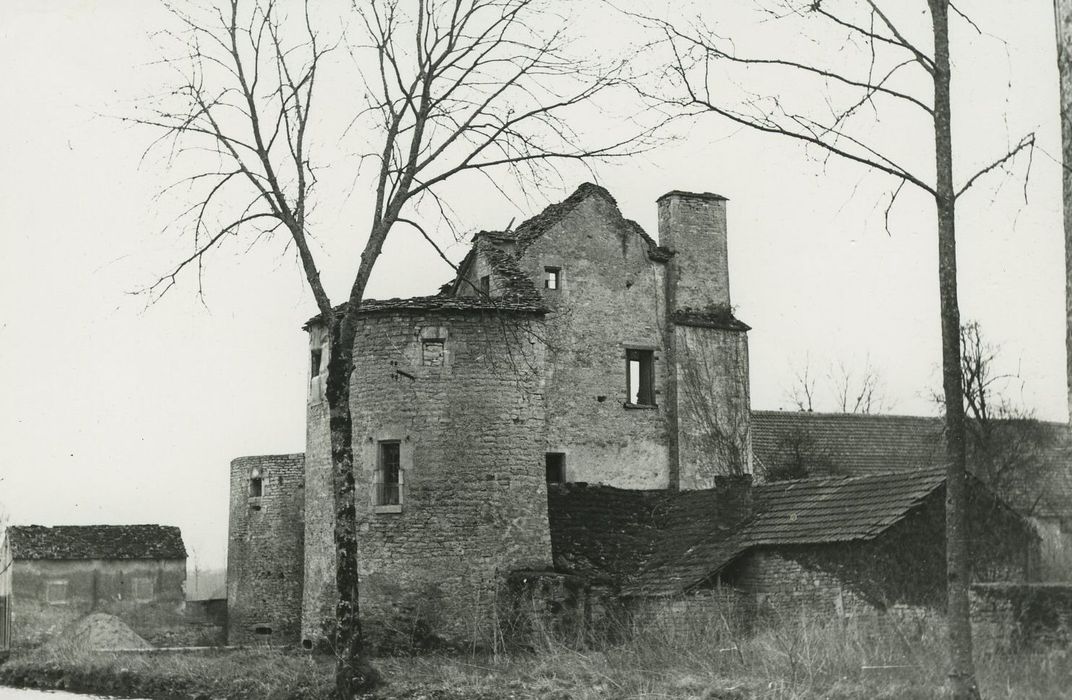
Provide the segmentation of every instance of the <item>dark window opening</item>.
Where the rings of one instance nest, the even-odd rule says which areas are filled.
[[[312,639],[304,638],[301,643],[302,648],[306,650],[312,650],[314,645]]]
[[[379,443],[378,483],[376,485],[376,505],[400,505],[400,484],[401,480],[400,453],[400,443],[396,441],[384,441]]]
[[[626,354],[627,360],[627,391],[628,403],[634,405],[655,406],[654,387],[654,351],[648,350],[629,349]]]
[[[445,343],[443,339],[426,339],[422,341],[422,364],[426,366],[443,366]]]
[[[486,275],[480,278],[480,286],[481,292],[485,295],[490,295],[491,288],[490,279],[490,275]]]
[[[561,276],[561,272],[560,268],[554,267],[545,267],[545,288],[551,290],[556,290],[560,288]]]
[[[257,624],[253,626],[253,632],[258,635],[271,635],[273,631],[270,625],[262,624]]]
[[[311,377],[318,377],[321,371],[322,355],[322,351],[320,348],[311,350]]]
[[[249,485],[249,497],[258,498],[263,495],[263,482],[260,470],[258,469],[254,469],[251,474]]]
[[[556,484],[565,482],[565,454],[561,453],[552,453],[550,452],[545,454],[546,479],[547,483]]]

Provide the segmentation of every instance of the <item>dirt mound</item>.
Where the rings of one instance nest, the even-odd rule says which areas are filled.
[[[82,650],[141,649],[151,649],[151,645],[117,617],[104,613],[92,613],[76,621],[47,646],[56,648],[61,647]]]

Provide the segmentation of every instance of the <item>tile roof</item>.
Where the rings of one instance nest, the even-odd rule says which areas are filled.
[[[795,480],[754,486],[752,495],[754,511],[753,518],[728,535],[715,529],[695,537],[667,538],[677,548],[668,550],[623,587],[624,594],[652,596],[678,594],[715,574],[736,558],[753,547],[836,543],[873,539],[904,518],[944,483],[944,471],[931,469],[910,473],[872,474],[867,476]]]
[[[741,532],[747,546],[831,543],[872,539],[902,519],[945,482],[945,470],[938,468],[925,469],[848,477],[833,477],[783,481],[756,486],[754,496],[756,517]]]
[[[820,413],[789,411],[752,411],[752,453],[760,465],[774,465],[784,460],[798,438],[806,435],[810,442],[809,448],[830,464],[829,471],[858,474],[913,469],[940,464],[944,458],[941,420],[933,417]]]
[[[144,525],[47,526],[8,526],[7,533],[13,559],[31,559],[79,560],[92,559],[121,560],[160,559],[186,559],[186,552],[179,527],[148,524]]]
[[[791,459],[794,446],[805,445],[806,457],[814,461],[816,472],[855,475],[891,471],[914,470],[944,465],[943,419],[936,417],[799,412],[795,411],[752,411],[752,442],[757,471],[782,464]],[[1066,424],[1029,420],[997,420],[994,429],[1012,452],[1020,457],[1021,464],[1011,464],[1013,473],[1004,476],[998,485],[1003,499],[1020,512],[1055,517],[1072,517],[1072,441]],[[980,460],[969,455],[969,468],[983,476]]]

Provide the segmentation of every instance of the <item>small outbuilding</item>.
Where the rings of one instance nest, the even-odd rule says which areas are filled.
[[[692,492],[636,491],[572,484],[549,489],[549,512],[556,570],[611,584],[620,596],[646,609],[722,600],[727,594],[750,611],[806,609],[821,615],[849,616],[898,608],[941,609],[945,601],[945,472],[937,468],[912,471],[793,480],[750,486],[745,483]],[[969,477],[969,541],[973,581],[1032,581],[1038,573],[1038,537],[1033,527],[977,480]]]
[[[115,615],[150,642],[182,624],[186,573],[186,550],[178,527],[156,525],[30,526],[8,526],[0,543],[0,648],[33,646],[48,640],[79,618],[94,611]]]

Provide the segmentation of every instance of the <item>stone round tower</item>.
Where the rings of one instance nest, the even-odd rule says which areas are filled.
[[[516,568],[549,568],[551,561],[543,446],[543,349],[538,328],[541,316],[531,311],[489,308],[485,302],[432,298],[405,300],[405,304],[370,303],[359,316],[351,390],[362,621],[373,643],[420,643],[422,635],[471,640],[487,637],[505,574]],[[311,381],[307,472],[306,569],[303,633],[306,647],[330,636],[335,591],[330,468],[325,406],[318,383]],[[310,326],[313,361],[325,362],[320,333]]]
[[[300,616],[303,585],[303,560],[304,454],[291,454],[236,458],[231,463],[227,594],[228,602],[228,644],[264,642],[275,644],[297,644],[300,639]]]

